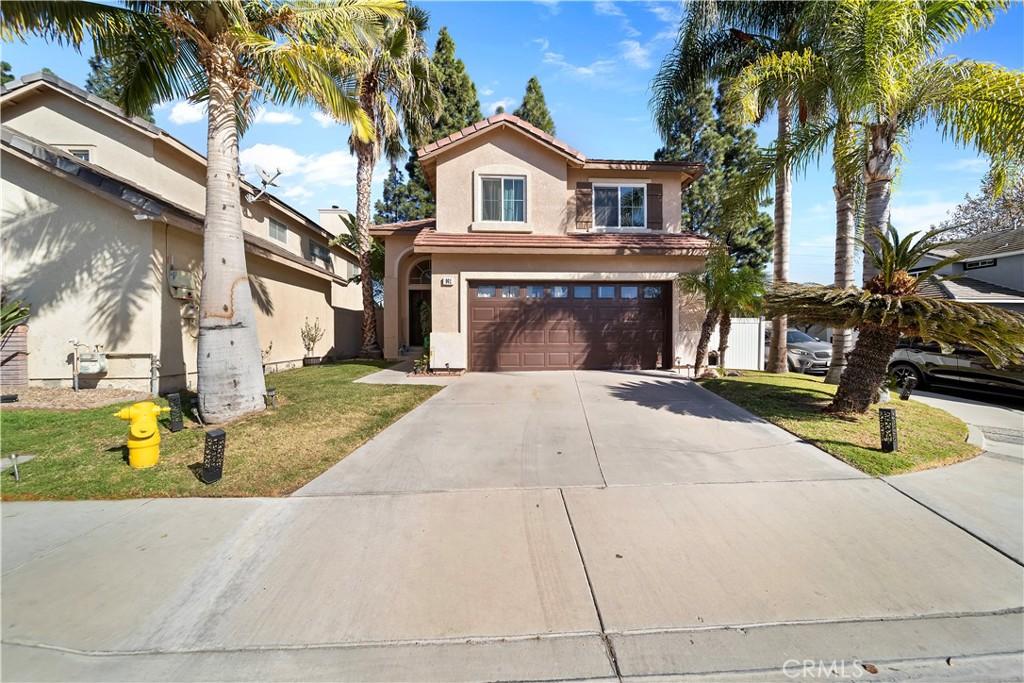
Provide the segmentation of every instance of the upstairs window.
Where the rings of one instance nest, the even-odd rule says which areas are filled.
[[[481,221],[509,222],[525,222],[525,177],[485,176],[481,178]]]
[[[328,248],[321,244],[310,241],[310,257],[313,261],[319,259],[325,263],[329,264],[331,260],[330,252]]]
[[[87,162],[91,162],[91,153],[89,149],[85,148],[68,148],[68,153],[77,158],[83,161]]]
[[[983,268],[994,267],[997,263],[997,259],[982,259],[980,260],[964,262],[963,266],[964,270],[973,270]]]
[[[594,184],[593,189],[593,205],[594,226],[598,228],[646,228],[646,185],[600,185]]]
[[[269,234],[272,239],[283,243],[287,243],[288,230],[286,226],[282,223],[273,219],[269,219]]]

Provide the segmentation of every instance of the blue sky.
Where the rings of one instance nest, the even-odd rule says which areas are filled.
[[[477,88],[486,116],[500,103],[510,111],[518,104],[529,76],[539,76],[560,137],[589,156],[604,158],[650,158],[660,143],[649,120],[648,85],[662,58],[671,47],[682,6],[673,2],[548,2],[421,2],[431,15],[431,47],[438,28],[447,26]],[[348,131],[307,109],[270,106],[266,109],[241,142],[243,170],[251,172],[253,164],[282,170],[278,195],[315,219],[317,208],[333,205],[354,207],[355,164],[346,145]],[[976,191],[987,164],[972,151],[955,147],[930,128],[918,130],[907,151],[894,197],[893,219],[900,230],[915,229],[940,220],[966,193]],[[792,280],[831,283],[834,230],[830,169],[825,164],[796,179],[793,195],[793,222],[790,271]],[[1024,68],[1024,5],[1016,3],[988,30],[967,36],[947,49],[948,54],[995,62],[1014,69]],[[84,85],[88,55],[36,42],[2,45],[3,57],[18,75],[49,67],[65,79]],[[180,101],[161,105],[155,113],[158,124],[196,149],[205,150],[205,121],[201,112]],[[765,145],[773,138],[774,121],[766,120],[758,130]],[[374,192],[377,197],[386,168],[383,164],[376,173]]]

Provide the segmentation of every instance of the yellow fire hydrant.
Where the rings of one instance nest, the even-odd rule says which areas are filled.
[[[127,444],[129,456],[129,463],[132,468],[141,469],[153,467],[158,463],[160,437],[157,418],[161,413],[169,412],[170,407],[161,407],[150,401],[136,403],[117,412],[114,416],[130,422],[129,438]]]

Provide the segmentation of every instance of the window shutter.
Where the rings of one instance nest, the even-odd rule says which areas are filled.
[[[647,228],[653,230],[661,230],[664,228],[663,219],[663,185],[659,183],[650,183],[646,185],[647,199]]]
[[[593,219],[592,211],[593,207],[592,202],[592,183],[580,181],[576,185],[575,195],[576,207],[576,229],[589,231],[592,227]]]

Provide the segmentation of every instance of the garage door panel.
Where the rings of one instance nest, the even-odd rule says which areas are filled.
[[[471,281],[469,295],[470,342],[469,365],[471,370],[534,370],[545,369],[654,367],[667,357],[667,314],[662,296],[665,292],[661,285],[630,283],[610,285],[606,283],[559,283],[557,290],[554,283],[545,283],[543,298],[526,298],[527,283],[486,282],[488,292],[493,292],[495,297],[477,298],[477,284]],[[568,298],[553,298],[554,291],[569,291]],[[660,296],[644,298],[652,293]]]

